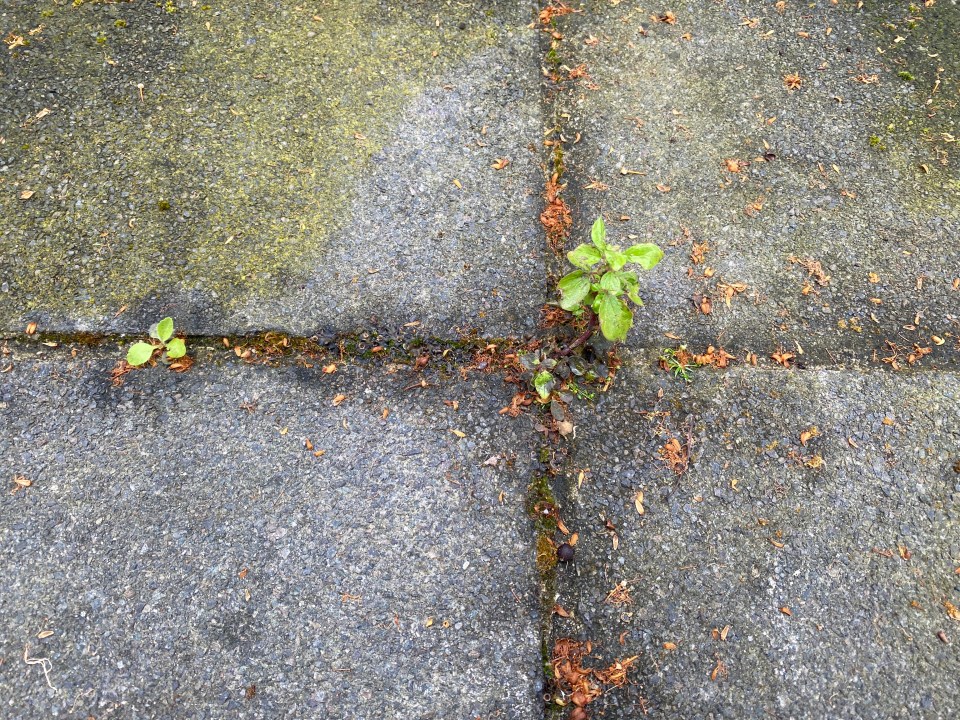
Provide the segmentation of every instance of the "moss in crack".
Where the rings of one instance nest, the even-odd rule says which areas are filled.
[[[536,532],[536,564],[541,583],[540,595],[541,611],[540,644],[543,672],[549,686],[553,678],[552,657],[552,614],[557,591],[556,549],[553,539],[554,534],[557,530],[556,501],[549,475],[543,474],[534,477],[528,486],[526,504]],[[544,446],[539,449],[541,458],[545,452],[549,460],[550,447]],[[549,704],[546,711],[550,714],[550,707],[557,707]]]

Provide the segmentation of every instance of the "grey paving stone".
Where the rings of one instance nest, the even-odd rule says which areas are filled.
[[[668,343],[661,335],[670,331],[697,346],[719,343],[739,354],[748,349],[766,355],[781,346],[795,351],[798,342],[809,361],[831,363],[884,355],[888,339],[908,349],[914,342],[934,348],[929,363],[956,366],[957,355],[931,343],[932,335],[957,334],[960,294],[951,284],[960,276],[957,153],[960,9],[955,3],[913,4],[890,2],[786,2],[779,11],[774,2],[687,2],[662,7],[596,1],[582,2],[584,12],[559,18],[561,75],[582,65],[587,74],[562,95],[569,200],[578,215],[571,242],[587,237],[590,221],[603,212],[619,244],[654,240],[666,248],[666,260],[647,278],[642,326],[630,341],[635,348]],[[790,257],[819,262],[830,283],[823,287]],[[713,313],[704,316],[695,310],[694,295],[712,297]],[[726,307],[722,283],[747,286]],[[694,242],[710,246],[701,264],[690,262]],[[798,74],[803,84],[793,91],[785,87],[785,76]],[[738,173],[728,171],[727,159],[747,163]],[[668,9],[673,11],[674,24],[653,19]]]
[[[594,413],[580,417],[572,457],[572,493],[562,515],[568,528],[579,533],[576,562],[561,571],[559,603],[576,614],[576,620],[556,619],[555,635],[592,640],[601,659],[641,655],[630,685],[596,702],[604,718],[637,718],[645,697],[651,718],[952,718],[960,711],[960,690],[954,680],[960,670],[960,626],[947,606],[960,607],[960,473],[960,381],[956,374],[831,371],[786,372],[746,369],[700,374],[689,387],[655,369],[649,356],[630,356],[615,391],[598,402]],[[660,450],[673,437],[685,445],[692,438],[689,469],[678,477],[661,458]],[[625,581],[633,603],[616,605],[607,595]],[[635,509],[636,492],[643,492],[643,515]],[[587,471],[580,490],[575,489],[578,470]],[[604,521],[616,527],[617,550]]]
[[[77,357],[15,346],[1,364],[14,370],[0,375],[0,460],[4,472],[0,511],[0,565],[3,569],[0,645],[0,715],[6,718],[94,717],[157,718],[536,718],[542,716],[538,580],[524,496],[533,456],[525,425],[496,414],[511,396],[510,387],[492,375],[444,382],[425,370],[432,387],[405,392],[413,373],[380,365],[347,365],[331,376],[314,367],[265,368],[218,362],[208,355],[183,376],[158,368],[133,372],[118,389],[109,381],[115,353],[82,349]],[[40,665],[23,662],[27,656],[49,660],[47,679]],[[33,482],[15,492],[14,473]]]
[[[479,328],[489,335],[530,332],[544,297],[539,224],[540,157],[536,143],[541,135],[537,33],[528,26],[535,15],[531,2],[486,2],[482,11],[464,4],[343,0],[332,3],[204,4],[164,3],[5,3],[0,9],[0,28],[25,40],[0,55],[0,101],[6,112],[0,158],[0,331],[21,331],[30,320],[49,330],[140,332],[162,313],[176,315],[192,335],[276,329],[307,335],[320,331],[352,332],[375,324],[385,329],[418,320],[435,335],[450,337],[460,328]],[[502,157],[511,163],[499,172],[490,166]]]

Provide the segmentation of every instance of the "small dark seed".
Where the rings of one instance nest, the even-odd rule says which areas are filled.
[[[557,555],[558,559],[563,562],[569,562],[573,560],[575,555],[575,550],[569,543],[564,543],[557,548]]]

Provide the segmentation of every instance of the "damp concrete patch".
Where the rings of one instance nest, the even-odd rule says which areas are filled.
[[[537,221],[541,172],[535,142],[539,136],[538,53],[531,8],[522,3],[486,3],[483,8],[415,3],[392,7],[367,0],[342,0],[316,8],[286,4],[252,8],[181,4],[22,4],[0,15],[0,30],[23,39],[4,51],[0,64],[7,118],[0,147],[0,204],[6,222],[0,233],[0,328],[9,335],[32,321],[51,331],[140,332],[162,314],[175,315],[189,334],[228,334],[269,328],[304,335],[419,322],[437,337],[476,327],[491,335],[531,331],[544,292]]]
[[[513,393],[493,375],[457,382],[384,364],[344,365],[332,376],[315,367],[265,367],[219,362],[205,352],[192,370],[180,376],[160,367],[131,373],[120,388],[110,382],[116,354],[84,348],[40,355],[35,347],[13,346],[4,358],[0,386],[0,463],[6,471],[0,509],[4,610],[0,626],[0,715],[19,718],[82,717],[380,717],[533,719],[542,716],[539,579],[534,563],[534,532],[524,501],[534,454],[522,425],[497,413]],[[403,389],[423,377],[428,388]]]
[[[566,525],[580,537],[575,562],[561,570],[559,603],[576,617],[555,619],[554,636],[591,640],[604,661],[640,655],[629,685],[596,702],[609,718],[634,718],[645,705],[655,717],[951,717],[960,705],[958,643],[960,540],[960,414],[955,406],[960,387],[957,374],[832,371],[785,372],[743,369],[699,374],[689,386],[656,369],[649,354],[628,357],[614,391],[578,420],[568,504],[560,510]],[[666,460],[690,460],[680,474]]]
[[[564,123],[567,196],[577,214],[571,245],[588,236],[590,222],[603,212],[613,239],[622,245],[654,240],[667,251],[663,264],[644,276],[646,305],[630,342],[635,348],[677,343],[663,336],[667,332],[700,349],[712,343],[742,356],[747,350],[766,355],[783,348],[811,362],[834,364],[889,356],[887,341],[909,349],[915,343],[934,351],[928,362],[955,366],[960,294],[960,257],[955,239],[960,232],[957,135],[960,118],[956,61],[960,11],[953,3],[922,4],[857,3],[685,3],[667,13],[633,5],[586,2],[583,13],[562,17],[558,73],[570,89],[560,94]]]

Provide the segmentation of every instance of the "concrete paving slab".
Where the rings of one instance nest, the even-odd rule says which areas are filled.
[[[538,577],[524,495],[534,455],[524,425],[496,414],[513,393],[494,375],[444,382],[425,369],[431,387],[403,392],[413,373],[377,365],[344,365],[332,376],[315,367],[266,367],[218,362],[208,356],[182,376],[160,368],[132,372],[121,387],[112,387],[109,375],[116,353],[83,348],[75,359],[62,349],[39,354],[33,344],[3,356],[0,382],[0,457],[4,485],[0,508],[0,565],[3,569],[0,645],[0,715],[7,718],[93,717],[160,718],[541,718]],[[14,475],[30,480],[29,487],[17,486]]]
[[[539,191],[543,179],[536,142],[540,136],[539,54],[532,3],[490,2],[480,8],[458,3],[339,0],[318,4],[79,3],[60,5],[6,3],[0,11],[0,28],[9,41],[0,58],[0,100],[6,112],[0,158],[0,331],[21,331],[30,320],[51,331],[141,332],[161,315],[175,315],[190,334],[223,334],[274,329],[307,336],[319,331],[351,332],[375,324],[385,329],[418,320],[435,335],[450,337],[460,328],[480,328],[490,336],[530,331],[546,293],[540,264]]]
[[[650,718],[951,718],[960,711],[960,691],[955,681],[960,668],[960,580],[960,410],[960,378],[955,374],[832,371],[793,372],[747,369],[702,373],[688,386],[654,369],[650,356],[631,356],[617,381],[618,391],[603,397],[592,414],[578,417],[571,499],[561,513],[569,529],[579,533],[576,562],[561,570],[559,603],[577,616],[575,620],[555,619],[555,635],[591,639],[601,658],[640,656],[630,685],[596,702],[605,718],[638,718],[645,698]],[[689,468],[678,476],[660,454],[672,439],[689,448]],[[575,482],[581,469],[586,475],[579,491]],[[637,493],[642,492],[643,515],[636,508]]]
[[[656,241],[666,248],[666,259],[646,283],[647,304],[633,347],[657,346],[668,331],[698,346],[719,343],[738,355],[747,349],[765,355],[782,346],[795,352],[798,342],[810,362],[836,363],[885,355],[887,339],[909,349],[915,343],[934,349],[927,362],[956,366],[958,355],[932,343],[932,336],[957,335],[960,306],[960,251],[954,239],[960,235],[960,154],[957,150],[960,10],[955,3],[835,2],[686,2],[667,7],[596,1],[582,2],[583,12],[556,19],[564,38],[558,47],[560,77],[579,76],[562,95],[568,195],[577,217],[571,243],[587,237],[590,222],[602,211],[617,242]],[[705,296],[713,302],[710,314],[699,312]]]

